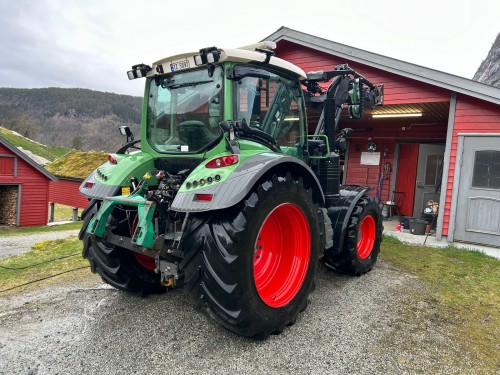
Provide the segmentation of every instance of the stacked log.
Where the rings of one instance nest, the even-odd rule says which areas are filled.
[[[18,186],[0,186],[0,225],[16,225],[17,200],[18,200]]]

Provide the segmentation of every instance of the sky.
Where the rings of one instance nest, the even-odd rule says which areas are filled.
[[[352,0],[348,1],[328,0],[301,1],[295,0],[255,0],[243,2],[235,0],[192,1],[66,0],[0,0],[0,87],[38,88],[43,87],[77,87],[140,96],[143,92],[144,80],[129,81],[125,73],[133,64],[144,63],[149,64],[162,58],[211,46],[231,48],[252,44],[263,39],[283,26],[357,48],[471,79],[490,49],[500,29],[500,0]]]

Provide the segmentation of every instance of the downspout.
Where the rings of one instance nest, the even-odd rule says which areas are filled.
[[[451,151],[452,141],[454,128],[455,116],[457,100],[457,93],[452,91],[450,102],[450,106],[448,120],[446,142],[445,152],[444,156],[443,165],[443,171],[441,187],[440,200],[440,207],[438,215],[437,222],[436,239],[440,241],[442,240],[442,235],[444,219],[444,210],[447,190],[449,174]],[[450,221],[453,219],[450,215]]]

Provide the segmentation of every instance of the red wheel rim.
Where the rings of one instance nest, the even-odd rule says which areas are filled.
[[[376,232],[376,227],[375,220],[373,216],[367,215],[362,220],[359,226],[357,248],[359,258],[364,259],[368,258],[372,251],[375,242]]]
[[[139,265],[148,270],[153,271],[156,269],[156,265],[155,260],[154,258],[140,253],[134,252],[133,252],[136,259]],[[138,223],[138,215],[136,215],[133,221],[131,228],[131,237],[132,237],[134,233]]]
[[[287,203],[275,208],[267,217],[262,224],[255,247],[253,271],[255,285],[260,298],[267,305],[274,308],[278,308],[287,305],[299,292],[306,277],[310,259],[311,248],[310,229],[304,213],[295,205]]]

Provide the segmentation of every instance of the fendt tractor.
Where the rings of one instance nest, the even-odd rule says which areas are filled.
[[[82,214],[84,224],[79,236],[83,243],[83,256],[90,261],[91,270],[115,288],[142,295],[183,287],[197,308],[229,330],[243,336],[264,338],[294,323],[298,314],[306,308],[320,259],[330,268],[346,274],[362,275],[374,266],[380,249],[382,222],[380,209],[367,187],[340,185],[340,155],[345,149],[351,129],[338,130],[338,125],[343,109],[353,118],[361,118],[364,108],[383,104],[383,86],[376,86],[347,65],[340,65],[329,71],[306,73],[298,67],[274,56],[275,43],[263,42],[238,49],[207,48],[159,60],[151,65],[137,64],[128,73],[129,79],[146,78],[142,115],[141,139],[135,141],[129,127],[121,127],[120,132],[128,137],[126,143],[82,183],[80,190],[91,202]],[[306,111],[320,115],[317,125],[308,123]]]

